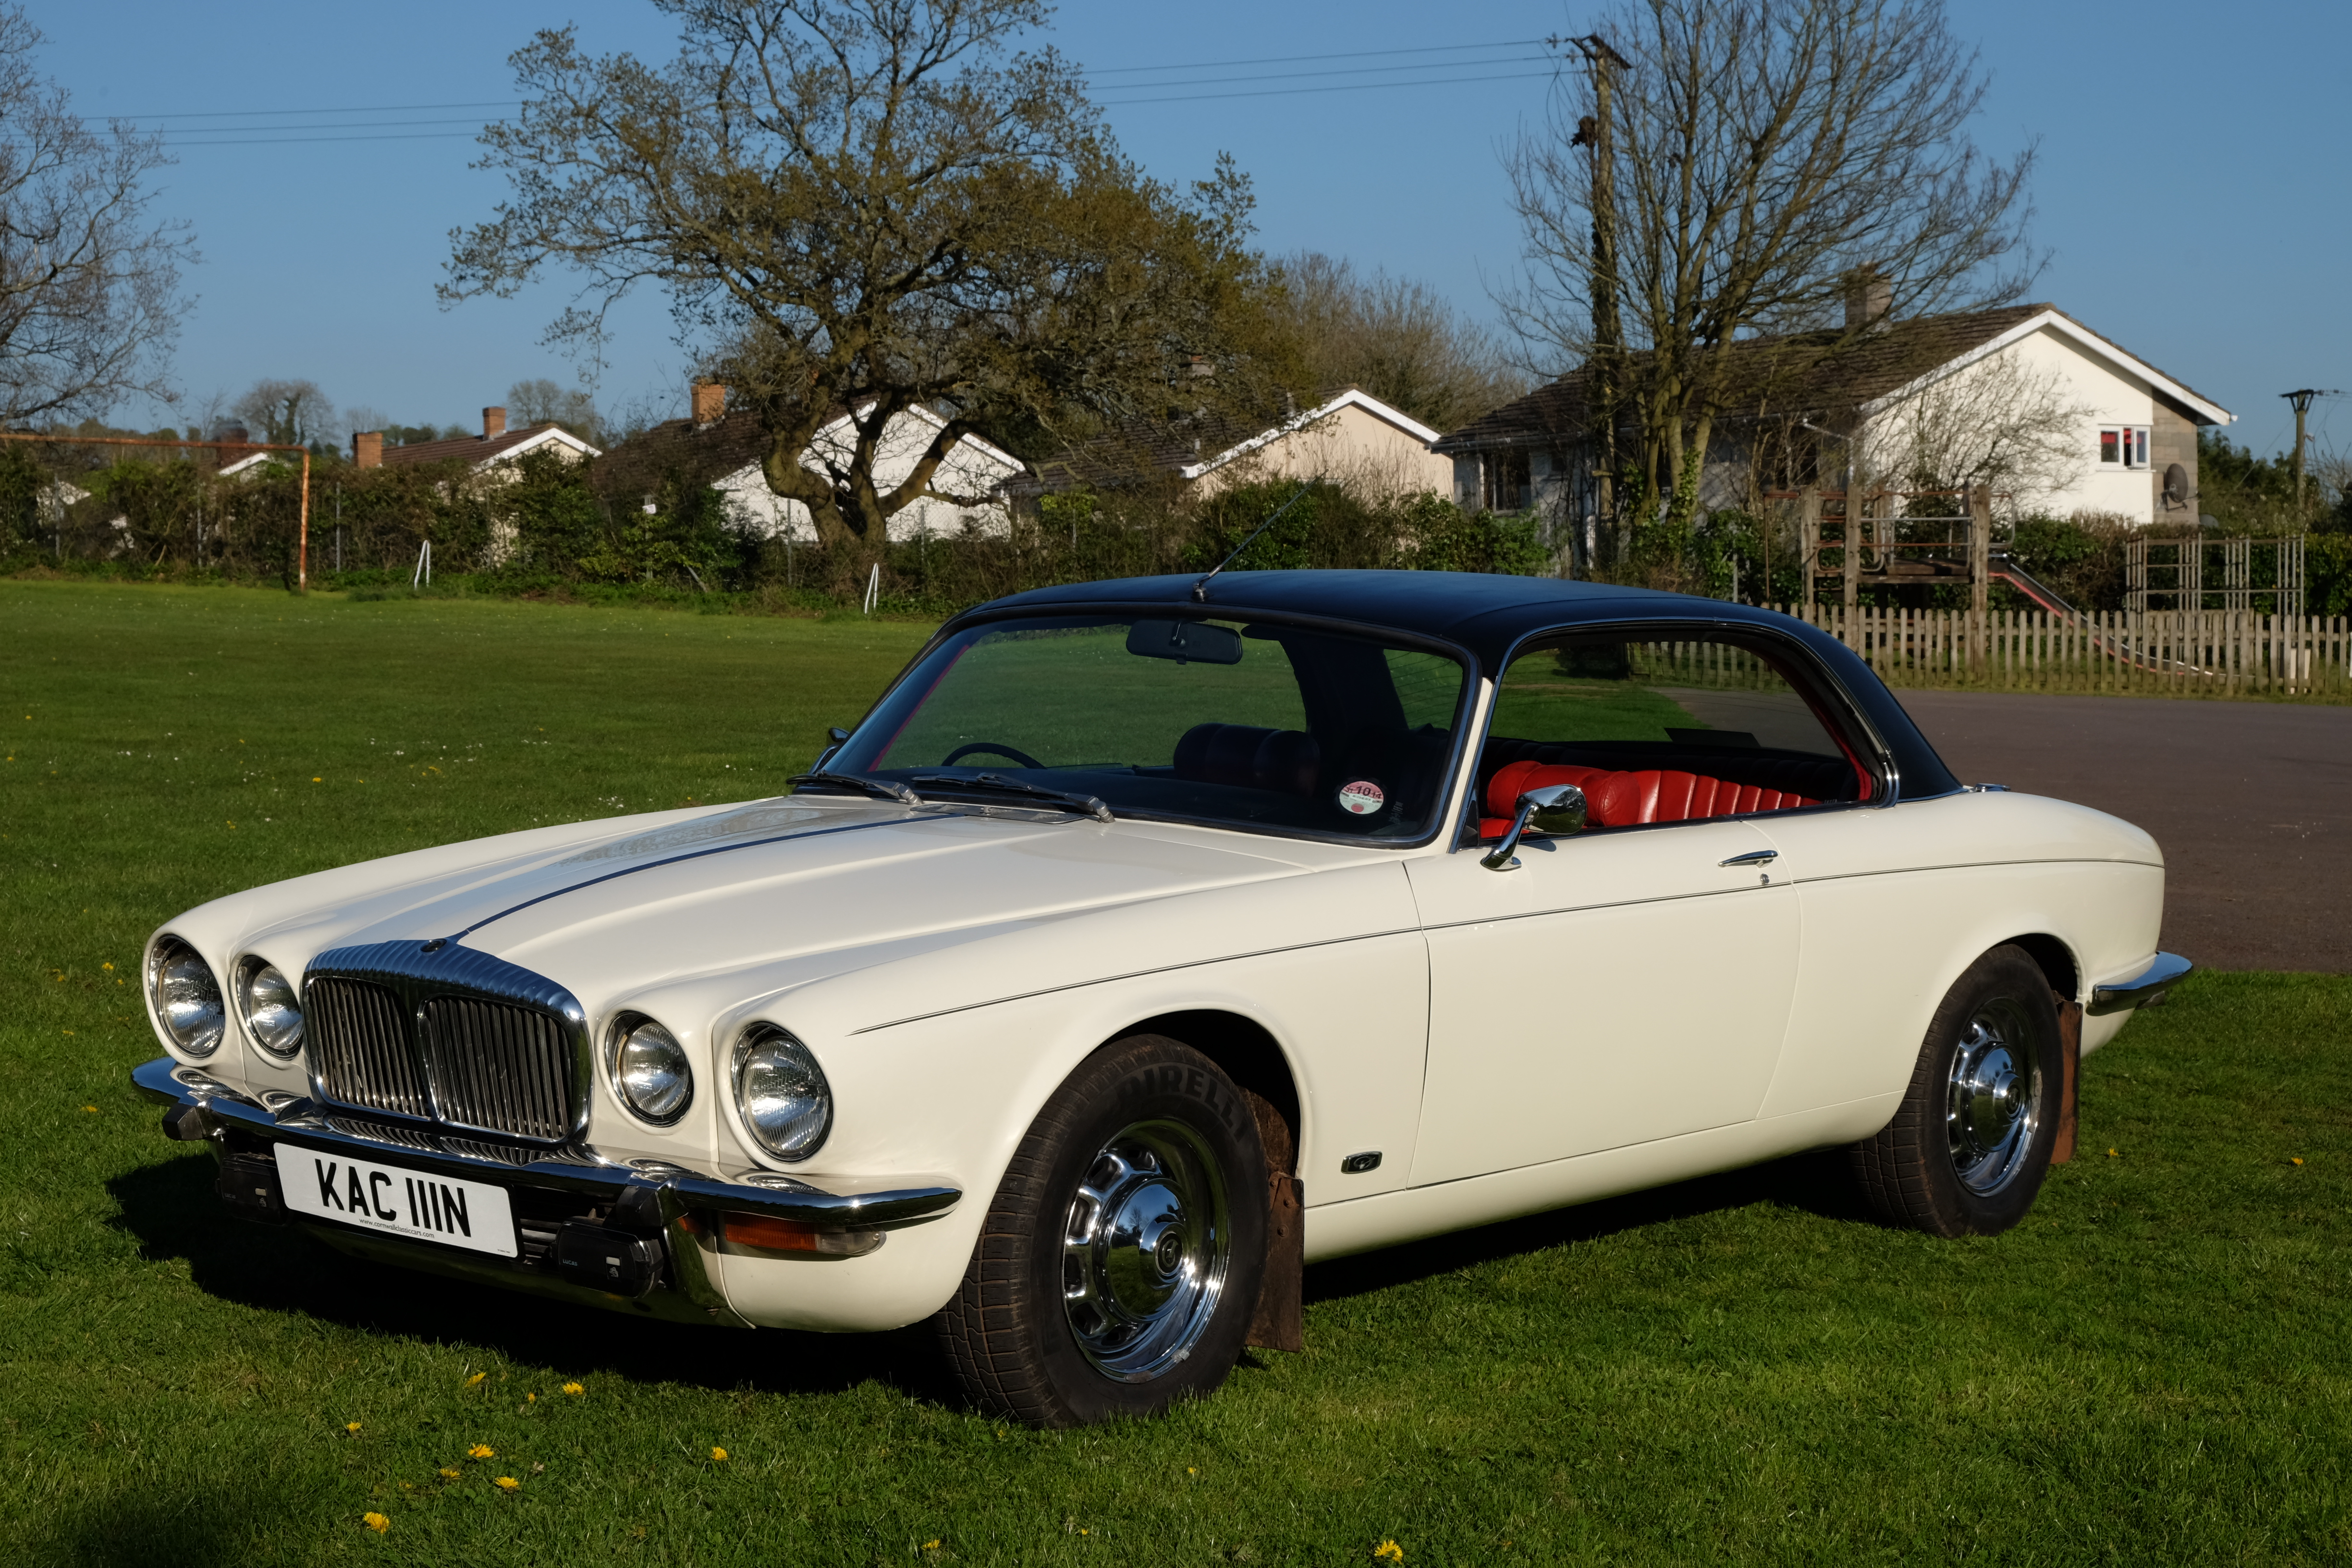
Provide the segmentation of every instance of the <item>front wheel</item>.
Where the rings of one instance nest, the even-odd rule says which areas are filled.
[[[1106,1047],[1079,1068],[1041,1110],[1008,1167],[958,1293],[937,1321],[942,1347],[966,1394],[987,1410],[1038,1426],[1065,1426],[1157,1413],[1180,1399],[1213,1392],[1231,1371],[1252,1321],[1262,1275],[1267,1224],[1265,1162],[1248,1098],[1199,1051],[1166,1037],[1136,1036]]]
[[[1853,1148],[1853,1168],[1867,1199],[1882,1218],[1945,1237],[1996,1234],[2015,1225],[2029,1210],[2042,1183],[2058,1131],[2063,1066],[2056,999],[2040,966],[2021,949],[2005,944],[1981,956],[1952,986],[1929,1026],[1905,1099],[1889,1126]]]

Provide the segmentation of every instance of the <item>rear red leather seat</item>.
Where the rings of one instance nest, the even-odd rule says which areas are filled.
[[[1491,815],[1482,820],[1482,836],[1494,839],[1507,831],[1518,796],[1528,790],[1559,784],[1573,784],[1585,793],[1591,826],[1612,826],[1689,820],[1794,808],[1820,804],[1817,800],[1785,792],[1741,784],[1673,770],[1614,771],[1528,761],[1511,763],[1497,771],[1487,789],[1486,808]]]

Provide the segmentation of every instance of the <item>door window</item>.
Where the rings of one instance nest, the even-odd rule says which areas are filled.
[[[1591,827],[1612,828],[1799,809],[1867,798],[1874,784],[1855,752],[1824,720],[1832,710],[1790,680],[1790,658],[1757,642],[1725,637],[1668,638],[1639,634],[1565,637],[1523,650],[1504,671],[1478,771],[1485,837],[1501,834],[1518,793],[1549,784],[1575,783],[1586,793]]]

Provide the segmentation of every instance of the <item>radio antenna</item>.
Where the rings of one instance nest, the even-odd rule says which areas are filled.
[[[1213,568],[1192,585],[1192,595],[1195,602],[1206,604],[1208,584],[1236,559],[1281,516],[1307,493],[1314,480],[1302,482],[1286,500],[1262,521],[1242,542]]]

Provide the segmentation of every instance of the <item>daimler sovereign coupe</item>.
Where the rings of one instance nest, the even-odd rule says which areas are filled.
[[[1000,1414],[1050,1426],[1149,1412],[1220,1384],[1244,1344],[1297,1344],[1304,1264],[1808,1150],[1846,1145],[1860,1185],[1885,1218],[1949,1237],[2012,1226],[2070,1142],[2075,1065],[2189,967],[2157,950],[2164,865],[2147,834],[2092,809],[1957,781],[1876,678],[1839,643],[1785,616],[1708,600],[1552,580],[1412,573],[1272,572],[1098,583],[1026,593],[957,616],[785,797],[532,830],[378,859],[230,895],[173,917],[148,942],[143,977],[163,1057],[135,1070],[173,1137],[212,1145],[226,1205],[366,1257],[656,1319],[740,1328],[881,1331],[929,1318],[970,1396]]]

